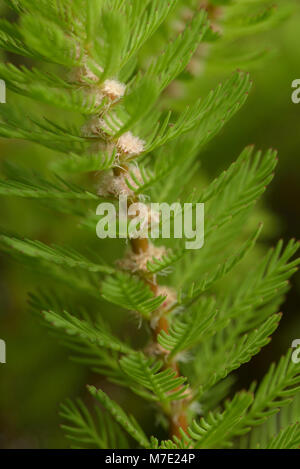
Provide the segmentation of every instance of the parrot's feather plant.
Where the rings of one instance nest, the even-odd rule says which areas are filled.
[[[62,426],[73,447],[102,448],[216,448],[257,446],[257,428],[265,428],[266,441],[259,440],[264,448],[294,448],[300,445],[300,428],[295,419],[299,414],[299,405],[268,434],[266,427],[283,406],[289,406],[300,387],[300,366],[293,363],[289,353],[271,367],[261,382],[235,394],[231,392],[232,372],[248,361],[268,343],[280,320],[280,307],[298,262],[293,257],[298,247],[296,242],[280,242],[247,271],[239,269],[257,242],[262,226],[245,236],[244,228],[250,213],[272,179],[277,160],[275,150],[260,151],[248,146],[230,167],[205,186],[199,183],[194,191],[189,189],[198,171],[197,158],[202,147],[220,132],[246,101],[252,83],[247,72],[226,73],[228,68],[251,63],[262,56],[261,52],[230,56],[230,41],[273,27],[286,12],[270,7],[269,2],[223,1],[202,2],[171,0],[13,0],[7,2],[14,11],[15,22],[0,20],[0,46],[12,55],[24,56],[24,65],[0,64],[0,75],[11,91],[8,104],[1,106],[0,136],[34,142],[52,150],[53,159],[46,176],[7,164],[7,178],[0,181],[0,194],[35,199],[69,216],[75,215],[94,242],[96,225],[95,206],[104,200],[117,204],[120,195],[127,195],[129,201],[182,202],[205,203],[205,244],[199,251],[186,250],[185,239],[157,241],[145,238],[113,241],[124,248],[123,258],[109,261],[101,259],[103,241],[97,240],[98,253],[79,252],[70,246],[58,246],[23,238],[3,229],[0,237],[1,249],[57,282],[57,291],[31,294],[31,308],[42,312],[45,323],[72,352],[74,358],[119,388],[117,400],[97,386],[87,385],[93,399],[64,402],[61,407]],[[192,60],[201,62],[201,51],[208,47],[207,61],[214,70],[219,58],[227,76],[207,94],[201,95],[180,112],[176,106],[176,80],[184,80]],[[132,393],[155,415],[157,434],[153,436],[125,407],[122,393]],[[106,301],[123,312],[134,332],[129,337],[114,331],[106,314]],[[58,293],[64,287],[91,297],[94,304],[101,304],[101,314],[91,315],[87,304],[74,305]],[[87,173],[100,175],[96,191]],[[188,7],[191,14],[187,20],[183,9]],[[166,107],[166,102],[175,103],[172,111]],[[180,22],[184,23],[179,35],[176,31]],[[125,312],[134,312],[134,322]]]

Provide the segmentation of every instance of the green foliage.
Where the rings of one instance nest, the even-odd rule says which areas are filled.
[[[203,145],[220,131],[223,126],[240,108],[244,104],[251,86],[249,76],[241,72],[235,72],[233,76],[224,83],[219,85],[216,89],[211,91],[205,100],[198,100],[195,104],[187,108],[173,124],[166,129],[170,120],[170,115],[164,120],[162,125],[157,130],[152,141],[145,149],[149,152],[163,145],[196,127],[197,127],[198,143],[199,147]]]
[[[215,300],[211,298],[206,298],[199,302],[195,308],[188,312],[186,311],[175,318],[173,323],[168,332],[162,331],[158,337],[158,343],[170,352],[169,357],[170,361],[177,354],[190,348],[200,343],[204,335],[207,337],[211,329],[215,330],[214,322],[215,322],[217,316],[215,304]]]
[[[151,391],[151,394],[142,390],[135,386],[131,386],[131,389],[138,394],[150,400],[159,401],[162,405],[166,405],[168,402],[184,398],[184,394],[187,389],[187,386],[182,386],[186,379],[182,377],[176,377],[176,372],[168,368],[163,371],[159,371],[163,368],[163,362],[147,358],[141,353],[122,358],[120,365],[123,371],[127,374],[131,381],[135,382],[145,388]]]
[[[26,174],[23,168],[10,168],[11,179],[0,180],[0,195],[8,195],[28,198],[47,199],[94,200],[98,200],[98,197],[94,194],[83,189],[65,180],[58,176],[56,176],[54,181],[48,181],[44,179],[39,175],[33,174],[34,175]]]
[[[106,300],[130,310],[136,311],[146,318],[150,318],[152,312],[156,310],[165,299],[162,297],[155,297],[152,293],[149,287],[145,286],[143,282],[137,277],[131,276],[122,272],[118,272],[115,276],[107,277],[102,283],[102,295]]]
[[[124,435],[119,428],[108,415],[101,412],[97,406],[95,406],[95,410],[97,418],[96,423],[93,419],[89,411],[81,400],[78,399],[76,404],[69,400],[62,404],[60,414],[63,419],[69,423],[61,426],[67,437],[72,443],[72,448],[78,449],[87,448],[105,449],[118,447],[119,448],[126,448],[128,444]]]
[[[194,422],[189,430],[189,434],[195,441],[194,447],[203,449],[212,448],[220,446],[226,447],[228,444],[228,440],[236,427],[238,427],[240,420],[242,420],[254,397],[249,393],[242,392],[242,393],[236,395],[232,401],[225,402],[225,409],[223,412],[209,413],[206,419],[202,418],[199,423]]]
[[[273,437],[266,449],[299,449],[300,440],[299,425],[296,423],[289,427],[282,429],[277,436]]]
[[[77,336],[81,339],[90,341],[91,343],[96,344],[101,348],[103,347],[108,349],[125,353],[130,353],[131,349],[121,342],[115,337],[105,330],[102,322],[101,329],[91,325],[87,322],[79,319],[65,312],[63,314],[59,314],[52,311],[44,311],[43,313],[46,320],[56,328],[61,329],[67,334],[73,336]]]
[[[120,426],[124,428],[127,433],[138,442],[141,446],[146,448],[150,446],[147,438],[136,421],[132,415],[128,416],[126,414],[121,408],[118,404],[111,400],[103,391],[99,390],[92,386],[89,386],[88,388],[90,392],[104,407],[120,425]]]
[[[21,255],[43,260],[52,263],[60,264],[75,268],[80,268],[85,269],[91,272],[111,273],[115,270],[109,266],[94,263],[85,258],[83,255],[70,249],[62,248],[58,246],[52,248],[38,241],[24,240],[12,236],[8,236],[4,235],[0,235],[0,242],[4,250],[10,251],[11,250]]]
[[[251,426],[259,425],[264,422],[267,418],[277,413],[280,408],[291,403],[292,399],[300,389],[300,367],[291,361],[291,355],[289,352],[287,355],[281,358],[277,366],[273,363],[255,393],[255,398],[252,405],[249,410],[244,419],[242,419],[237,430],[237,433],[242,433],[249,430]],[[255,385],[253,385],[251,389],[255,390]]]
[[[289,449],[293,444],[293,437],[297,442],[297,436],[299,429],[298,423],[300,412],[300,393],[297,392],[292,402],[280,409],[280,412],[278,412],[266,419],[265,422],[253,428],[251,432],[247,434],[240,439],[240,446],[244,448],[269,448],[270,444],[275,450],[277,444],[282,445],[280,449]],[[281,429],[280,433],[277,429]],[[291,438],[290,442],[287,438]]]
[[[87,388],[96,404],[67,401],[61,408],[64,432],[75,448],[123,448],[132,447],[174,449],[238,447],[244,435],[249,434],[246,446],[252,447],[258,427],[263,428],[284,405],[296,416],[291,401],[300,391],[299,365],[292,364],[290,353],[272,366],[259,385],[226,398],[236,370],[260,352],[278,326],[280,306],[289,287],[289,278],[296,272],[299,259],[294,258],[299,244],[292,240],[284,248],[281,240],[272,251],[256,251],[263,224],[252,228],[248,222],[256,204],[272,179],[277,161],[277,153],[272,149],[262,152],[248,146],[231,166],[209,183],[200,178],[198,157],[204,145],[217,135],[244,104],[251,88],[249,73],[237,71],[228,76],[227,71],[242,63],[251,63],[264,56],[264,51],[247,51],[222,59],[224,50],[236,41],[276,25],[288,14],[288,8],[273,9],[268,2],[211,1],[209,11],[220,13],[220,32],[213,32],[214,15],[197,9],[193,1],[167,0],[84,0],[16,0],[10,3],[18,22],[0,21],[0,48],[26,58],[25,64],[1,63],[0,75],[7,83],[13,105],[1,105],[0,136],[38,144],[50,155],[45,176],[37,169],[33,173],[6,162],[0,185],[0,195],[33,199],[69,219],[75,214],[86,231],[89,249],[60,246],[42,238],[35,241],[3,230],[0,236],[0,248],[56,285],[44,293],[31,295],[31,308],[43,312],[42,320],[59,341],[71,350],[72,358],[103,378]],[[146,256],[145,267],[130,268],[130,262],[114,262],[124,247],[117,239],[112,252],[90,235],[90,227],[95,231],[95,221],[89,209],[104,199],[117,205],[118,196],[127,190],[134,201],[205,203],[205,242],[202,250],[190,252],[184,246],[186,239],[166,241],[167,248],[159,258],[146,249],[130,250],[132,256]],[[160,426],[158,433],[167,435],[163,442],[140,427],[136,419],[99,388],[105,379],[144,402]],[[207,61],[210,73],[217,64],[227,76],[207,94],[187,67],[208,44],[212,49]],[[282,430],[267,434],[266,448],[296,448],[299,444],[299,427],[294,418],[285,419],[281,409]],[[117,195],[110,189],[107,195],[97,180],[98,172],[106,172],[119,182],[125,170],[124,185]],[[173,98],[172,85],[198,89],[191,104]],[[179,35],[174,32],[175,20],[180,20],[186,2],[192,16]],[[174,429],[183,413],[188,421],[187,428]],[[160,274],[168,276],[168,287],[162,287]],[[122,137],[129,140],[130,149],[122,147]],[[113,311],[120,311],[118,331]],[[168,440],[166,429],[168,421],[172,430]],[[250,253],[257,253],[252,263]],[[190,190],[196,180],[197,188]]]

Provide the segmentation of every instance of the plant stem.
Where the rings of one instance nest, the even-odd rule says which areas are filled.
[[[169,435],[171,439],[174,435],[180,438],[182,437],[180,429],[187,433],[188,423],[184,401],[173,401],[171,405],[171,411],[168,416],[169,422]],[[158,345],[157,337],[161,331],[168,332],[169,328],[169,322],[164,311],[161,309],[159,319],[156,327],[153,334],[153,338],[155,345],[159,346]],[[132,249],[135,253],[146,252],[149,246],[148,238],[137,238],[131,240],[131,245]],[[157,294],[157,284],[153,275],[151,282],[148,282],[154,294]],[[176,361],[172,361],[171,365],[179,378],[180,372],[178,365]]]
[[[169,427],[169,434],[170,438],[176,437],[181,438],[182,437],[180,429],[187,433],[188,423],[185,406],[186,404],[184,399],[180,401],[173,401],[171,404],[171,409],[168,413]],[[153,332],[153,340],[156,347],[158,350],[159,346],[157,339],[158,335],[162,331],[168,332],[169,328],[169,323],[164,309],[161,308],[157,311],[159,318],[156,328]],[[136,254],[143,253],[147,253],[149,246],[149,242],[148,238],[135,238],[130,240],[131,249]],[[150,276],[152,277],[142,277],[145,282],[149,285],[154,295],[158,296],[158,292],[157,283],[155,275]],[[117,177],[124,172],[128,172],[128,166],[124,164],[120,167],[115,167],[113,170],[114,175]],[[171,365],[179,378],[180,374],[178,365],[176,361],[172,361]],[[128,205],[132,202],[138,202],[138,198],[133,196],[132,200],[128,201]]]

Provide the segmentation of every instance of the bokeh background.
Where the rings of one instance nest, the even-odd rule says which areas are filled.
[[[251,51],[263,45],[272,52],[261,62],[250,64],[243,68],[250,69],[254,84],[250,97],[243,108],[217,137],[198,155],[201,162],[199,177],[209,179],[224,169],[235,159],[246,145],[255,143],[258,149],[277,148],[280,153],[276,176],[255,213],[255,218],[264,220],[265,228],[261,242],[263,247],[272,245],[280,238],[287,239],[300,237],[300,105],[291,103],[292,80],[300,77],[300,51],[299,40],[300,12],[295,1],[295,10],[291,16],[272,30],[244,39]],[[69,353],[40,324],[28,305],[28,293],[46,285],[55,291],[56,283],[49,278],[25,268],[7,256],[0,254],[0,337],[7,343],[7,364],[0,364],[0,448],[51,448],[68,447],[59,426],[58,406],[66,397],[85,396],[84,384],[97,380],[86,368],[69,360]],[[74,247],[83,245],[86,240],[84,231],[75,229],[77,219],[62,210],[58,212],[34,201],[0,196],[1,225],[24,236],[48,243],[67,244],[71,241]],[[300,295],[300,277],[298,273],[292,280],[292,287],[282,308],[283,319],[270,344],[256,357],[239,371],[239,387],[246,386],[254,379],[260,378],[266,370],[270,362],[275,360],[290,347],[292,340],[300,337],[299,299]],[[54,153],[38,146],[20,141],[8,141],[0,139],[0,170],[6,174],[10,171],[8,164],[17,164],[27,169],[45,170],[53,158]],[[179,102],[183,105],[204,93],[224,77],[224,71],[220,71],[212,64],[207,65],[197,78],[183,84]],[[8,54],[2,53],[2,60],[10,60],[17,64],[26,62]],[[1,13],[5,18],[14,19],[1,1]],[[112,312],[112,319],[122,327],[116,312]],[[126,404],[138,408],[140,402],[135,400]],[[172,90],[165,97],[167,103],[173,99]],[[67,289],[64,295],[68,301]]]

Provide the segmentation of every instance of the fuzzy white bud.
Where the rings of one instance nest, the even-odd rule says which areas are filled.
[[[103,94],[107,96],[112,100],[114,101],[118,100],[122,97],[124,96],[126,89],[126,85],[116,80],[110,79],[108,79],[104,81],[102,88]]]
[[[147,263],[153,261],[153,257],[161,261],[164,255],[165,256],[167,252],[165,247],[163,246],[158,247],[149,242],[147,251],[142,251],[138,253],[134,253],[133,251],[129,251],[123,259],[118,262],[120,266],[126,270],[131,270],[132,272],[139,271],[144,271],[148,272]]]
[[[139,138],[135,136],[134,136],[130,131],[125,133],[118,139],[117,144],[118,149],[123,153],[127,155],[132,156],[137,155],[143,152],[145,147],[145,142]]]

